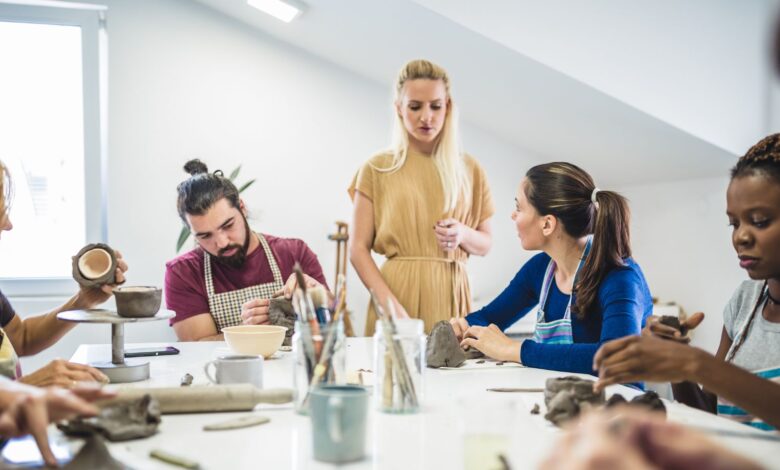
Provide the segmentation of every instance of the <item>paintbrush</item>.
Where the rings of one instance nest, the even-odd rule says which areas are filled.
[[[323,325],[328,323],[332,320],[328,306],[329,302],[329,295],[323,286],[318,286],[310,291],[311,296],[315,309],[316,317],[319,324]]]
[[[307,377],[311,380],[314,366],[316,362],[315,350],[313,336],[310,325],[305,316],[305,308],[302,301],[302,294],[301,289],[296,288],[293,294],[292,299],[293,307],[297,314],[299,319],[298,323],[300,330],[300,339],[305,358],[307,373]]]
[[[388,303],[391,313],[386,313],[381,306],[374,292],[370,291],[373,304],[377,315],[382,323],[382,327],[383,333],[392,364],[392,368],[395,376],[398,380],[398,384],[401,391],[403,401],[409,401],[411,406],[417,407],[417,397],[406,362],[402,346],[394,337],[397,332],[394,322],[392,318],[392,303]]]

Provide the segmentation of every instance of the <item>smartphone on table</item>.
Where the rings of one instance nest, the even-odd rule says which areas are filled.
[[[179,354],[180,351],[176,348],[171,346],[164,347],[157,347],[135,348],[131,348],[125,349],[125,358],[144,357],[151,356],[174,355]]]

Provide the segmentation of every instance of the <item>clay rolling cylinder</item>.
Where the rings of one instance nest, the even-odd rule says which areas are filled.
[[[148,394],[157,400],[162,414],[240,411],[250,411],[259,403],[281,404],[291,402],[293,397],[293,390],[281,388],[275,389],[259,389],[250,384],[233,384],[228,385],[152,388],[128,388],[120,389],[116,398],[101,402],[101,406],[125,400],[136,400]]]
[[[86,287],[98,287],[109,284],[115,284],[115,275],[117,264],[116,255],[113,249],[105,244],[98,243],[94,244],[89,244],[82,248],[72,259],[72,275],[75,281],[80,285]]]

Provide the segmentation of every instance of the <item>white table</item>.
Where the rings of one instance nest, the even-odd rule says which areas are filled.
[[[459,427],[460,405],[465,397],[472,399],[468,406],[478,406],[482,400],[509,399],[517,402],[516,429],[509,458],[513,468],[533,468],[550,452],[559,431],[543,419],[544,403],[541,393],[501,394],[485,391],[490,387],[543,387],[545,379],[566,374],[560,372],[529,368],[497,368],[468,371],[430,369],[426,371],[423,410],[415,415],[393,415],[372,411],[369,416],[366,459],[342,467],[380,469],[462,469],[461,444],[464,440]],[[140,468],[175,468],[148,458],[149,450],[161,449],[198,461],[204,469],[306,469],[337,468],[313,460],[311,450],[311,431],[309,418],[295,413],[290,405],[281,406],[261,405],[253,412],[271,417],[271,423],[246,429],[216,432],[203,432],[203,425],[247,414],[239,413],[164,415],[158,434],[149,438],[109,445],[113,454],[130,465]],[[182,375],[188,372],[194,376],[194,385],[207,383],[202,367],[206,362],[229,351],[224,342],[174,343],[182,351],[180,355],[151,357],[151,376],[149,380],[116,386],[124,387],[178,386]],[[769,468],[777,468],[780,442],[720,436],[712,436],[725,445],[764,464]],[[670,420],[712,429],[746,431],[746,426],[674,403],[667,404]],[[292,353],[277,352],[274,358],[264,361],[264,387],[292,387]],[[348,340],[347,369],[373,369],[370,338],[352,338]],[[85,364],[111,355],[110,345],[81,345],[70,360]],[[618,392],[629,398],[639,392],[622,386],[609,388],[608,393]],[[532,415],[528,412],[536,402],[542,407],[541,415]],[[127,345],[131,347],[161,346],[160,342]]]

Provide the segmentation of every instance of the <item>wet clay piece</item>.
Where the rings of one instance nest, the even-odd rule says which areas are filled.
[[[90,469],[113,470],[123,470],[132,468],[125,465],[112,457],[105,444],[102,438],[98,436],[89,436],[86,441],[76,456],[67,464],[63,467],[63,470],[77,470]]]
[[[573,376],[547,379],[544,392],[547,411],[545,418],[555,424],[559,425],[577,416],[586,409],[604,404],[605,400],[604,392],[594,394],[593,387],[594,381]]]
[[[484,353],[483,353],[477,349],[472,347],[468,347],[464,352],[467,360],[472,359],[481,359],[485,357]]]
[[[296,315],[293,309],[291,300],[281,297],[270,299],[269,308],[269,320],[271,325],[282,326],[287,328],[284,341],[282,342],[283,346],[290,346],[292,343],[292,337],[294,333],[294,328]]]
[[[679,317],[665,315],[660,317],[659,322],[665,325],[670,326],[680,331],[681,336],[685,336],[688,332],[688,328],[680,323]]]
[[[655,391],[648,391],[643,394],[635,397],[631,401],[627,401],[621,394],[613,394],[606,403],[605,407],[608,408],[619,405],[625,405],[635,407],[641,407],[647,410],[666,414],[666,407],[661,399]]]
[[[160,288],[144,286],[135,286],[131,287],[123,287],[114,289],[114,293],[118,315],[124,317],[138,318],[154,316],[160,310],[162,292]]]
[[[113,249],[105,244],[98,243],[86,245],[72,258],[72,275],[74,279],[80,286],[87,287],[99,287],[108,284],[114,284],[117,264],[116,256]]]
[[[161,415],[159,403],[149,395],[144,395],[140,399],[116,402],[102,408],[97,416],[89,418],[78,418],[57,426],[66,434],[81,436],[99,434],[112,441],[123,441],[151,436],[157,432],[158,425],[161,421]]]
[[[439,321],[433,327],[430,334],[427,339],[426,352],[426,360],[427,366],[432,368],[447,367],[459,367],[465,362],[466,356],[458,341],[453,329],[448,321]]]
[[[530,414],[536,415],[540,414],[540,407],[538,403],[535,403],[531,410],[530,409]]]

